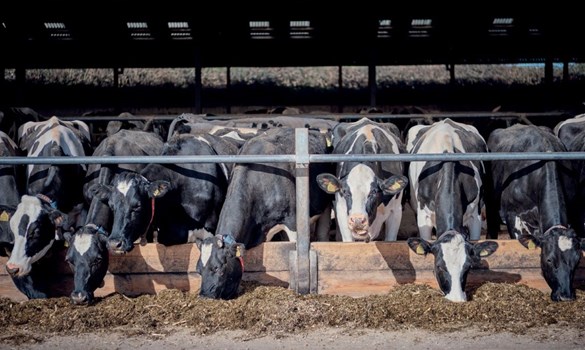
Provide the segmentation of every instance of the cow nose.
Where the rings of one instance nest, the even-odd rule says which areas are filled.
[[[12,276],[13,276],[17,275],[19,271],[19,267],[17,265],[11,264],[6,264],[6,271]]]
[[[572,293],[564,293],[558,292],[556,293],[552,293],[551,295],[551,299],[556,302],[563,301],[571,301],[575,300],[575,295]]]
[[[367,221],[367,217],[364,215],[351,215],[349,218],[349,222],[351,226],[358,227],[362,227],[366,225]]]
[[[108,247],[110,251],[118,251],[122,250],[123,243],[122,240],[109,240],[108,243]]]
[[[72,302],[77,305],[81,304],[85,304],[88,303],[88,294],[85,292],[74,292],[76,291],[72,292],[71,297]]]

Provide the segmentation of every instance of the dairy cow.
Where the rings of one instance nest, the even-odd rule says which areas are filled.
[[[110,185],[116,175],[124,171],[135,173],[140,173],[148,164],[89,164],[84,187],[85,198],[89,206],[84,226],[78,229],[74,235],[68,235],[67,239],[69,243],[66,259],[74,273],[74,288],[71,294],[72,303],[79,304],[92,303],[95,290],[100,286],[107,271],[109,254],[107,247],[108,236],[112,226],[112,213],[110,207],[94,196],[90,190],[93,185],[99,184]],[[148,132],[122,129],[104,139],[95,149],[93,156],[97,157],[118,156],[142,156],[157,155],[161,153],[163,148],[163,141],[158,135]]]
[[[9,221],[14,213],[19,202],[22,191],[22,186],[20,181],[21,175],[18,167],[14,165],[0,165],[0,189],[2,193],[0,197],[0,255],[5,256],[12,248],[14,241],[14,236],[9,225]],[[9,157],[20,156],[20,149],[6,133],[0,131],[0,157]]]
[[[374,161],[368,162],[354,161],[338,162],[336,175],[326,173],[320,174],[317,178],[318,183],[322,190],[335,196],[334,205],[337,224],[342,240],[346,242],[361,240],[369,241],[378,239],[385,223],[385,228],[383,236],[388,241],[396,240],[402,217],[402,194],[408,183],[405,173],[403,162],[388,162]],[[334,154],[394,154],[405,153],[404,144],[400,141],[397,128],[390,124],[377,123],[365,118],[355,122],[338,124],[333,130]]]
[[[197,230],[215,231],[220,210],[224,200],[230,171],[230,167],[220,163],[186,163],[184,164],[149,164],[139,173],[123,172],[114,177],[111,185],[97,184],[90,189],[96,197],[107,203],[114,213],[112,227],[108,240],[109,250],[113,253],[122,254],[133,249],[135,240],[148,233],[150,229],[157,229],[157,242],[166,245],[180,244],[194,241],[193,232]],[[205,134],[197,135],[184,134],[176,135],[164,145],[162,154],[170,156],[179,155],[227,155],[236,153],[237,149],[234,145],[216,136]]]
[[[516,161],[492,161],[492,171],[495,201],[499,208],[497,212],[506,225],[511,237],[519,240],[522,245],[529,249],[541,248],[541,268],[543,276],[551,289],[551,300],[556,301],[574,300],[575,296],[573,288],[573,276],[582,254],[585,243],[583,239],[578,238],[570,223],[582,224],[568,213],[568,205],[572,202],[576,187],[570,161],[565,161],[514,160]],[[491,152],[563,152],[567,149],[549,128],[517,124],[507,128],[494,130],[488,140],[488,146]]]
[[[434,228],[437,237],[450,230],[455,230],[462,233],[469,232],[471,240],[479,240],[481,233],[482,219],[481,214],[483,203],[482,199],[483,183],[485,176],[484,166],[481,161],[414,161],[409,164],[410,198],[410,203],[415,211],[420,237],[430,241]],[[440,153],[487,153],[487,145],[475,127],[447,119],[428,125],[417,125],[408,130],[407,149],[411,154]]]
[[[296,241],[296,199],[295,166],[290,163],[252,163],[236,165],[233,170],[224,205],[221,211],[215,237],[200,235],[196,236],[202,252],[197,264],[198,271],[201,275],[201,287],[199,295],[203,297],[228,299],[236,297],[242,274],[240,269],[242,248],[249,249],[272,239],[281,232],[285,232],[287,240]],[[246,142],[242,147],[239,154],[246,155],[263,155],[290,154],[294,152],[295,130],[291,128],[274,128],[263,132]],[[316,220],[331,203],[331,196],[319,190],[316,180],[318,174],[331,171],[331,165],[324,163],[311,163],[309,167],[310,189],[310,213],[312,221]],[[309,154],[323,154],[328,152],[326,136],[317,131],[309,130]]]
[[[6,269],[13,278],[18,288],[30,298],[45,297],[47,292],[37,289],[34,282],[26,279],[35,263],[47,253],[56,241],[62,239],[62,233],[80,225],[83,219],[83,208],[82,187],[86,169],[84,165],[30,164],[26,169],[26,195],[23,195],[14,214],[10,220],[10,227],[15,237],[11,255],[6,265]],[[85,123],[77,121],[65,122],[53,117],[46,121],[25,123],[19,130],[19,143],[22,150],[27,152],[27,157],[52,157],[85,156],[90,147],[89,129]]]
[[[463,302],[467,300],[465,289],[468,274],[471,268],[479,264],[481,258],[489,256],[497,250],[498,244],[493,241],[487,241],[474,243],[469,241],[467,235],[454,230],[448,230],[440,235],[436,240],[431,242],[419,237],[409,237],[406,242],[414,252],[420,255],[434,254],[434,274],[440,288],[446,299],[456,302]]]
[[[581,114],[561,122],[554,127],[554,132],[559,138],[565,147],[567,151],[574,152],[585,152],[585,114]],[[571,163],[575,173],[576,189],[576,195],[573,202],[568,209],[581,225],[577,224],[573,227],[579,236],[585,236],[585,160],[573,160]]]

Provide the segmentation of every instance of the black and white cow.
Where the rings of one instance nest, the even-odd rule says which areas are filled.
[[[22,191],[21,181],[18,180],[21,176],[18,166],[12,165],[0,165],[0,188],[2,192],[2,196],[0,196],[0,255],[5,256],[12,248],[14,241],[14,235],[10,228],[9,221],[13,215],[19,202]],[[9,157],[20,156],[20,151],[18,147],[6,133],[0,131],[0,157]]]
[[[348,242],[359,240],[377,240],[385,223],[385,229],[384,236],[386,240],[392,241],[396,240],[402,217],[402,194],[409,182],[405,175],[405,168],[402,162],[385,162],[377,161],[365,162],[350,161],[338,163],[336,175],[326,173],[320,174],[317,178],[318,183],[322,190],[335,196],[334,203],[337,225],[343,241]],[[390,124],[373,122],[365,117],[352,123],[340,123],[333,131],[334,148],[333,153],[338,154],[394,154],[405,153],[405,148],[398,135],[398,130]]]
[[[272,240],[277,233],[284,231],[290,241],[296,241],[296,198],[295,165],[290,163],[249,163],[234,166],[224,205],[221,211],[215,237],[206,242],[215,246],[201,247],[201,256],[197,266],[201,274],[201,285],[200,296],[227,299],[235,297],[241,279],[236,266],[241,262],[237,253],[241,243],[247,250],[264,242]],[[263,132],[243,145],[239,154],[246,155],[267,155],[290,154],[294,153],[295,130],[291,128],[274,128]],[[309,168],[310,190],[310,214],[313,221],[330,206],[332,197],[319,189],[316,179],[317,174],[331,171],[332,165],[325,163],[310,163]],[[323,154],[328,152],[327,140],[326,136],[317,131],[309,130],[309,154]],[[210,262],[225,261],[225,264],[211,264]],[[221,278],[222,275],[230,275],[230,278]],[[221,245],[216,242],[221,241]]]
[[[558,123],[554,129],[554,132],[566,148],[567,151],[574,152],[585,152],[585,114],[581,114],[574,117]],[[573,160],[571,163],[575,172],[576,190],[576,194],[574,202],[568,208],[581,225],[575,225],[574,228],[579,236],[585,236],[585,160]]]
[[[573,288],[573,276],[582,254],[585,243],[584,239],[579,239],[570,225],[573,220],[579,225],[578,221],[568,215],[567,207],[573,200],[576,188],[570,161],[516,160],[514,161],[492,161],[492,173],[496,202],[499,206],[499,215],[506,225],[511,237],[519,240],[521,244],[530,249],[541,247],[541,267],[542,273],[551,290],[551,300],[556,301],[574,300],[575,296]],[[549,128],[517,124],[507,128],[494,130],[487,141],[490,152],[563,152],[567,149]]]
[[[486,257],[492,254],[497,250],[498,244],[493,241],[486,241],[475,243],[469,242],[466,235],[453,230],[448,230],[441,235],[438,239],[432,242],[426,240],[418,237],[412,237],[408,238],[407,242],[410,248],[416,253],[420,255],[426,255],[430,253],[434,255],[434,273],[440,289],[448,300],[456,302],[462,302],[467,301],[467,297],[465,289],[468,274],[471,268],[477,265],[482,257]]]
[[[109,233],[112,227],[112,213],[110,207],[97,198],[94,198],[90,188],[96,184],[110,185],[115,175],[123,171],[140,173],[148,164],[89,164],[84,187],[84,194],[89,207],[85,223],[75,234],[68,237],[69,246],[66,259],[74,272],[74,288],[71,294],[72,303],[79,304],[93,303],[94,291],[100,286],[107,271],[109,254],[107,244]],[[94,151],[93,156],[97,157],[114,156],[142,156],[157,155],[161,153],[163,148],[163,141],[158,135],[148,132],[122,129],[104,139]]]
[[[158,230],[157,242],[166,245],[180,244],[194,241],[193,232],[201,228],[214,233],[217,224],[219,213],[225,197],[229,176],[230,167],[220,163],[187,163],[183,164],[149,164],[139,173],[123,172],[115,176],[111,185],[97,184],[90,189],[101,200],[107,202],[114,214],[112,228],[108,241],[109,251],[119,254],[132,250],[137,239],[146,234],[151,226]],[[232,144],[216,136],[205,134],[199,135],[184,134],[177,135],[164,145],[162,154],[170,156],[179,155],[228,155],[237,153],[237,148]]]
[[[455,230],[459,232],[469,232],[471,240],[478,240],[481,234],[482,220],[481,212],[483,205],[483,183],[485,176],[484,166],[481,161],[416,161],[409,164],[409,178],[411,187],[410,202],[416,213],[417,224],[421,238],[430,240],[434,228],[437,237],[450,230]],[[488,151],[485,141],[480,135],[475,127],[446,119],[429,125],[417,125],[408,130],[407,149],[411,154],[444,153],[484,153]]]
[[[46,254],[57,240],[62,238],[61,233],[82,224],[83,216],[83,206],[82,187],[86,169],[85,165],[68,165],[32,164],[27,167],[26,180],[28,194],[23,195],[15,213],[10,220],[10,227],[15,237],[11,255],[6,265],[6,269],[13,278],[20,279],[28,275],[36,262]],[[44,122],[30,122],[23,125],[19,131],[20,148],[27,152],[27,157],[49,157],[84,156],[90,147],[89,129],[83,122],[65,122],[53,117]],[[30,297],[42,297],[46,295],[43,291],[20,290]]]

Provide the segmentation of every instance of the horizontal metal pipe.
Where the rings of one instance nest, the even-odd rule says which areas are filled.
[[[196,156],[119,156],[97,157],[88,156],[84,157],[0,157],[0,165],[39,164],[146,164],[150,163],[167,164],[194,163],[271,163],[296,162],[295,155],[222,155],[206,156],[198,155]],[[309,163],[356,161],[401,161],[405,162],[416,161],[450,161],[473,160],[489,161],[496,160],[585,160],[585,152],[559,152],[555,153],[541,152],[517,152],[513,153],[452,153],[430,154],[379,154],[373,155],[353,154],[349,155],[321,154],[309,155]]]

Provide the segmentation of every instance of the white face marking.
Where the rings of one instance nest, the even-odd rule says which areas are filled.
[[[212,252],[213,244],[211,243],[205,243],[203,244],[202,244],[200,253],[201,257],[201,261],[204,268],[205,267],[210,257]]]
[[[558,245],[559,249],[563,252],[572,248],[573,247],[573,243],[571,239],[565,236],[560,236],[558,240]]]
[[[463,302],[467,300],[465,292],[463,290],[460,279],[462,274],[464,264],[467,257],[465,249],[465,242],[463,236],[457,233],[448,243],[441,243],[441,249],[446,268],[451,277],[451,290],[445,297],[449,300],[457,302]]]
[[[238,135],[236,131],[230,131],[230,132],[225,134],[220,137],[225,138],[230,138],[239,141],[246,141]]]
[[[83,233],[76,236],[74,241],[74,245],[75,249],[79,252],[79,254],[83,256],[89,249],[91,246],[92,238],[93,234]]]
[[[130,181],[126,181],[118,183],[116,189],[120,192],[125,196],[127,195],[128,190],[132,187],[133,183]]]
[[[347,178],[347,183],[351,193],[352,206],[349,213],[351,215],[360,214],[368,216],[366,209],[366,202],[368,198],[370,190],[370,184],[375,180],[375,175],[372,169],[360,163],[351,170]]]
[[[515,218],[514,224],[514,228],[521,234],[524,232],[529,234],[533,234],[533,233],[529,228],[525,221],[521,220],[521,218],[517,216]]]

